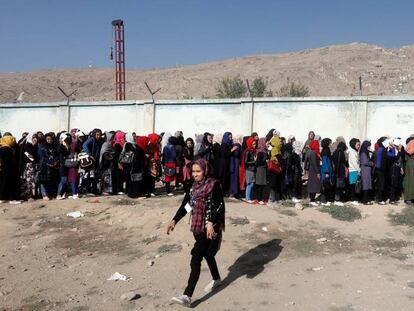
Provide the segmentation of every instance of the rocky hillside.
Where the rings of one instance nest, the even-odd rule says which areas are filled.
[[[363,95],[397,95],[414,94],[414,46],[407,46],[396,49],[387,49],[377,46],[360,43],[347,44],[306,50],[298,52],[272,55],[259,55],[214,62],[203,64],[162,69],[144,70],[128,70],[126,75],[127,83],[127,99],[146,99],[150,97],[144,84],[146,80],[152,88],[162,88],[156,96],[157,99],[165,99],[215,97],[217,84],[221,78],[239,75],[243,78],[253,79],[260,75],[266,78],[271,89],[275,92],[289,79],[307,85],[312,96],[340,96],[359,95],[359,76],[362,76],[363,86]],[[23,102],[45,102],[60,101],[64,99],[57,86],[69,91],[77,89],[76,100],[114,100],[114,68],[86,68],[27,72],[23,73],[0,73],[0,102],[15,102],[23,91]]]

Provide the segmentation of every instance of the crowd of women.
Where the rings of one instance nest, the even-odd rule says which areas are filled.
[[[185,139],[180,130],[173,135],[166,133],[138,136],[134,133],[94,130],[87,135],[75,128],[69,132],[53,133],[25,133],[18,142],[11,133],[3,133],[0,142],[0,202],[20,203],[24,200],[79,198],[79,194],[106,195],[126,194],[132,198],[149,198],[156,195],[155,187],[158,181],[163,182],[166,194],[171,197],[178,190],[188,191],[191,184],[191,163],[198,159],[205,159],[213,169],[213,176],[220,181],[225,196],[242,199],[251,204],[275,205],[282,200],[291,200],[296,203],[308,196],[312,206],[335,204],[341,206],[346,202],[353,204],[394,204],[403,199],[406,204],[414,204],[414,135],[405,140],[399,138],[381,137],[374,143],[353,138],[347,143],[343,137],[338,137],[333,141],[327,137],[322,139],[311,130],[305,143],[299,141],[292,135],[287,138],[281,136],[279,131],[272,129],[262,138],[256,133],[246,136],[234,136],[228,131],[224,135],[208,133]]]

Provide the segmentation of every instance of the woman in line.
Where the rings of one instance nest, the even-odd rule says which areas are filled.
[[[392,164],[390,167],[390,171],[389,175],[391,176],[390,189],[389,204],[397,204],[401,197],[402,188],[403,182],[405,155],[405,150],[403,146],[403,141],[399,138],[395,138],[393,141],[393,146],[390,151],[394,153]]]
[[[78,159],[78,155],[82,150],[82,141],[81,141],[84,136],[82,132],[75,128],[70,131],[70,133],[72,140],[70,146],[70,157],[73,159]],[[69,198],[75,199],[79,198],[78,190],[79,182],[79,162],[77,161],[76,165],[68,168],[68,182],[71,186],[72,194]]]
[[[184,160],[183,153],[185,146],[185,142],[182,131],[177,131],[174,136],[176,137],[177,141],[176,146],[175,144],[176,154],[176,172],[175,189],[178,190],[182,189],[183,178],[183,174]]]
[[[39,186],[38,181],[38,173],[39,169],[38,165],[39,163],[38,148],[38,139],[37,134],[29,133],[26,137],[26,141],[23,147],[23,160],[23,169],[22,192],[22,198],[29,201],[33,201],[39,194],[37,190]]]
[[[60,143],[57,150],[59,157],[59,169],[60,181],[58,187],[56,200],[61,200],[66,198],[66,192],[68,180],[68,168],[66,165],[66,161],[70,155],[70,151],[71,137],[68,133],[64,132],[60,134],[59,139]]]
[[[161,137],[154,133],[148,135],[149,142],[148,147],[148,152],[149,156],[148,161],[148,168],[149,174],[148,178],[147,193],[151,197],[155,197],[155,185],[156,181],[160,174],[160,147]]]
[[[223,136],[220,152],[220,165],[219,174],[225,196],[230,196],[230,178],[231,172],[230,168],[232,156],[237,149],[237,147],[233,145],[233,140],[232,133],[226,132]]]
[[[150,154],[148,150],[149,138],[145,136],[138,136],[136,139],[136,144],[139,149],[141,149],[145,156],[144,164],[143,173],[142,185],[143,189],[141,193],[142,198],[147,197],[147,198],[151,197],[148,187],[150,178],[149,171],[149,162]]]
[[[214,166],[214,162],[213,143],[213,134],[206,132],[204,134],[202,142],[199,148],[198,153],[196,153],[196,157],[197,159],[202,158],[206,160],[211,166],[212,167]]]
[[[256,151],[257,147],[257,143],[253,137],[249,137],[246,142],[247,147],[243,154],[242,159],[242,166],[241,168],[244,172],[246,188],[245,194],[245,198],[246,202],[250,204],[254,204],[255,202],[253,199],[253,190],[255,182],[256,164],[257,156]]]
[[[337,145],[336,149],[333,154],[333,160],[335,171],[334,169],[335,180],[334,178],[335,186],[335,200],[334,205],[340,206],[344,206],[344,198],[346,187],[347,175],[348,167],[348,163],[345,152],[347,148],[346,144],[342,141],[337,141]]]
[[[293,160],[295,169],[294,180],[294,195],[292,199],[293,203],[297,203],[301,202],[302,196],[302,173],[303,175],[302,163],[301,159],[303,147],[303,143],[300,142],[295,140],[292,144],[293,150]]]
[[[386,190],[387,178],[386,178],[388,170],[387,155],[389,144],[387,137],[381,137],[377,142],[377,146],[378,148],[375,153],[375,182],[376,198],[376,202],[381,205],[386,205]]]
[[[183,180],[184,190],[186,194],[190,189],[191,187],[191,165],[194,159],[194,140],[191,138],[187,138],[185,142],[185,146],[183,152],[184,161],[183,172]]]
[[[3,203],[7,201],[11,204],[20,204],[19,197],[19,193],[18,170],[14,148],[16,145],[16,139],[11,134],[5,135],[0,140],[0,203]]]
[[[190,210],[192,214],[191,221],[191,230],[195,239],[195,243],[191,253],[191,271],[187,286],[182,295],[172,298],[173,302],[189,307],[191,306],[191,300],[194,290],[199,279],[201,268],[201,263],[204,257],[206,260],[213,280],[204,288],[205,292],[210,292],[217,288],[221,283],[221,279],[215,258],[216,255],[221,246],[222,234],[225,228],[225,207],[222,189],[219,182],[215,179],[211,177],[209,165],[205,160],[199,159],[192,166],[192,176],[194,180],[191,191],[186,194],[181,205],[173,219],[169,224],[167,228],[167,234],[173,231],[176,225]]]
[[[102,131],[99,129],[94,129],[87,140],[85,142],[82,147],[84,152],[86,152],[93,160],[93,164],[86,169],[86,176],[87,174],[86,183],[87,191],[96,195],[98,194],[98,190],[97,186],[98,180],[98,173],[97,169],[99,168],[99,162],[100,150],[103,143],[102,136]]]
[[[374,165],[371,160],[370,149],[371,144],[369,141],[365,140],[360,147],[359,156],[361,171],[362,193],[362,203],[366,205],[372,205],[370,198],[370,192],[372,189],[372,169]]]
[[[221,159],[221,146],[223,138],[223,134],[222,133],[218,133],[213,136],[213,143],[212,148],[213,156],[214,160],[212,165],[213,169],[213,175],[215,178],[220,180]]]
[[[320,178],[321,180],[320,173],[321,170],[320,165],[320,159],[319,140],[312,140],[309,145],[308,159],[309,163],[308,184],[308,191],[310,199],[310,204],[315,207],[319,205],[318,204],[315,199],[316,198],[316,194],[321,192],[321,183]]]
[[[238,197],[239,195],[240,190],[239,185],[240,164],[241,150],[241,146],[243,138],[241,135],[239,135],[235,137],[233,146],[237,148],[232,154],[230,158],[230,187],[229,191],[230,197]]]
[[[162,160],[164,167],[164,181],[166,188],[166,192],[168,196],[173,196],[171,186],[171,182],[175,181],[176,177],[176,151],[175,146],[178,140],[169,133],[165,133],[163,137],[163,156]]]
[[[350,198],[352,205],[357,206],[359,205],[358,200],[359,202],[359,197],[356,191],[355,187],[361,172],[358,153],[360,148],[360,141],[356,138],[352,138],[349,144],[351,148],[350,148],[348,153],[349,171]]]
[[[414,204],[414,137],[412,136],[406,140],[405,161],[404,173],[405,173],[403,186],[404,188],[404,202],[410,206]]]
[[[39,163],[40,171],[39,178],[42,196],[44,200],[50,200],[49,196],[53,196],[57,191],[57,186],[56,181],[58,180],[59,172],[59,155],[54,143],[54,141],[52,133],[48,133],[44,135],[45,139],[45,143],[39,149]]]
[[[321,187],[321,204],[324,206],[330,206],[331,202],[333,202],[334,198],[334,180],[333,163],[331,153],[331,147],[332,139],[326,138],[321,141],[322,148],[321,155],[321,162],[322,162],[320,175]]]
[[[269,158],[268,153],[266,138],[263,137],[258,140],[257,156],[256,163],[255,179],[256,195],[258,204],[263,205],[265,204],[265,192],[267,184],[267,162]]]
[[[125,174],[122,168],[122,165],[118,164],[115,167],[115,171],[113,189],[114,193],[117,194],[121,195],[125,194],[124,184],[125,180]],[[115,141],[113,145],[114,153],[114,157],[115,159],[119,159],[125,143],[125,133],[121,131],[117,131],[115,134]]]
[[[128,163],[122,164],[123,169],[125,173],[127,194],[131,198],[137,198],[143,194],[143,177],[144,169],[145,155],[144,151],[136,146],[136,141],[131,133],[126,133],[126,141],[123,150],[121,154],[121,158],[127,155],[132,156],[132,162]]]
[[[101,174],[101,184],[102,194],[105,195],[114,194],[114,181],[114,177],[116,173],[117,162],[117,158],[115,156],[115,151],[113,147],[115,132],[105,132],[105,137],[106,141],[102,146],[100,151],[99,162],[99,166]]]

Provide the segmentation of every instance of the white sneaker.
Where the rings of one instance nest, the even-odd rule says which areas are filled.
[[[79,195],[77,194],[76,194],[72,196],[72,199],[79,199]]]
[[[187,307],[190,307],[191,303],[191,297],[190,297],[186,295],[179,295],[181,296],[174,297],[170,300],[173,302]]]
[[[265,202],[263,201],[259,201],[258,204],[261,205],[265,205]]]
[[[17,200],[13,200],[9,202],[9,204],[14,205],[21,204],[22,202]]]
[[[168,193],[167,196],[174,196],[174,194],[172,193]]]
[[[319,204],[315,202],[310,202],[310,205],[314,207],[320,206],[319,205]]]
[[[359,202],[355,201],[353,201],[352,200],[351,205],[358,206],[360,205]]]
[[[217,280],[213,280],[205,286],[204,290],[206,293],[210,293],[211,292],[220,286],[222,283],[221,279]]]
[[[125,195],[125,193],[123,192],[118,192],[118,195]]]
[[[377,204],[381,205],[385,205],[388,204],[384,201],[382,201]]]
[[[294,197],[292,199],[293,204],[294,203],[299,203],[303,200],[298,199]]]
[[[55,198],[58,200],[62,200],[65,198],[63,196],[59,195]]]
[[[325,206],[330,207],[331,205],[331,203],[329,202],[325,202],[327,203],[321,203],[322,206]]]
[[[334,205],[339,206],[344,206],[344,203],[339,201],[335,201],[334,204]]]
[[[50,201],[50,198],[48,197],[43,197],[43,200],[46,201]]]
[[[0,204],[5,203],[7,202],[4,200],[0,200]]]
[[[150,195],[151,197],[155,197],[156,196],[155,193],[151,193]]]

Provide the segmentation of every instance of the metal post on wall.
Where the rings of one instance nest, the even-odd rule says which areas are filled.
[[[252,90],[251,92],[250,84],[248,79],[246,79],[247,86],[249,94],[251,101],[251,112],[250,129],[250,133],[254,132],[253,131],[254,119],[254,99],[252,95]]]
[[[156,91],[152,91],[152,90],[146,81],[143,83],[147,86],[146,87],[151,95],[153,107],[153,115],[152,128],[152,132],[155,132],[155,115],[156,111],[155,106],[155,102],[154,95],[162,89],[160,88],[159,87]]]
[[[77,89],[73,91],[73,92],[68,95],[67,94],[62,88],[58,86],[59,87],[57,87],[60,91],[67,99],[67,130],[69,133],[70,129],[71,114],[70,107],[70,99],[75,93],[76,95]]]

